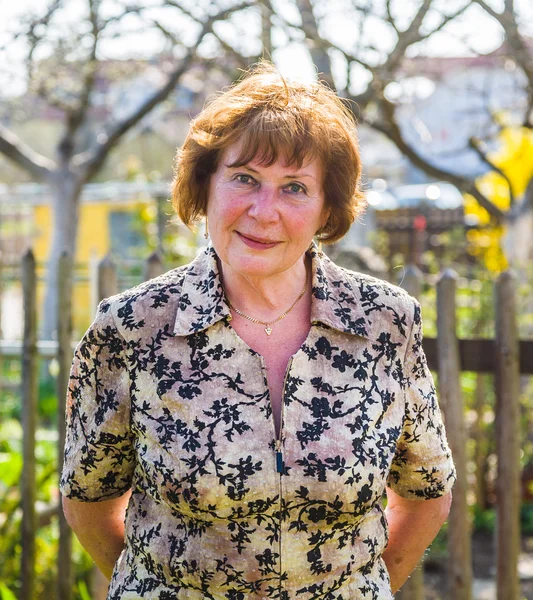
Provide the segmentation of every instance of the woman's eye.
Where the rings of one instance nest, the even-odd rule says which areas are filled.
[[[253,183],[253,179],[250,175],[244,174],[238,174],[234,177],[239,183],[248,184]]]
[[[289,191],[296,194],[298,193],[305,192],[305,190],[302,185],[301,185],[297,183],[290,183],[288,187]]]

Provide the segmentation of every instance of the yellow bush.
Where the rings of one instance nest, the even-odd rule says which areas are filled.
[[[520,197],[525,191],[529,181],[533,176],[533,132],[528,128],[507,126],[502,129],[499,135],[499,149],[488,156],[489,160],[504,173],[509,180],[515,198]],[[488,212],[478,204],[476,200],[469,194],[465,194],[465,214],[476,217],[479,224],[480,229],[468,231],[467,238],[470,245],[468,250],[470,254],[480,257],[488,269],[495,272],[499,272],[507,267],[507,263],[501,247],[502,236],[505,232],[504,226],[493,226]],[[508,211],[510,207],[509,183],[501,174],[495,171],[490,171],[476,180],[479,190],[504,212]]]

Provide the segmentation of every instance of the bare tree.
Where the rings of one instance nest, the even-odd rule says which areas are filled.
[[[530,128],[533,99],[533,70],[531,54],[513,2],[507,0],[500,14],[484,0],[411,0],[407,3],[396,0],[294,0],[288,3],[267,0],[231,1],[153,0],[149,3],[113,3],[106,0],[79,0],[85,7],[85,14],[66,27],[62,19],[69,9],[63,0],[50,0],[47,9],[26,19],[13,35],[13,41],[23,42],[26,50],[25,72],[29,92],[63,114],[63,132],[55,147],[55,155],[51,157],[41,155],[0,124],[0,151],[36,179],[50,185],[54,199],[53,239],[49,259],[49,280],[45,305],[45,337],[50,336],[55,329],[55,293],[58,258],[63,251],[74,254],[80,193],[86,183],[98,173],[112,149],[147,116],[166,100],[195,61],[202,60],[224,69],[228,64],[220,55],[233,56],[233,65],[244,68],[262,53],[269,58],[276,49],[271,27],[284,32],[287,40],[305,44],[322,79],[349,100],[358,121],[385,135],[412,163],[433,178],[448,181],[470,194],[488,211],[494,223],[505,223],[522,230],[532,210],[533,184],[522,198],[514,198],[510,211],[501,210],[476,184],[475,179],[445,167],[430,157],[407,134],[405,126],[405,103],[389,94],[390,85],[407,76],[409,64],[420,65],[414,55],[423,53],[424,43],[447,29],[473,8],[482,9],[488,17],[499,23],[509,50],[524,75],[528,100],[522,120]],[[128,35],[136,17],[143,32],[156,31],[165,42],[159,50],[172,58],[161,85],[144,98],[132,111],[101,126],[92,120],[95,92],[110,45]],[[473,153],[482,159],[487,169],[496,169],[489,159],[483,139],[490,141],[492,130],[467,138],[461,151]],[[255,47],[247,53],[243,43],[251,19],[237,19],[245,10],[255,11],[259,25]],[[349,33],[336,34],[327,24],[335,16],[349,26]],[[524,253],[523,235],[515,245]],[[344,81],[339,81],[339,64],[344,72]],[[233,67],[227,75],[236,76]]]
[[[477,186],[475,178],[445,166],[427,154],[407,133],[405,104],[401,97],[393,99],[388,92],[390,85],[409,76],[417,76],[416,70],[424,64],[423,45],[436,35],[447,30],[467,14],[480,7],[500,25],[505,41],[506,55],[500,51],[497,59],[502,62],[510,56],[524,75],[526,103],[523,109],[522,122],[525,127],[532,127],[533,101],[533,51],[523,32],[523,27],[513,0],[506,0],[500,13],[484,0],[457,0],[449,3],[438,0],[414,0],[410,2],[395,0],[374,1],[337,0],[327,3],[316,0],[294,0],[302,19],[298,25],[277,13],[277,19],[294,40],[300,39],[299,34],[302,30],[313,61],[323,78],[336,88],[339,93],[352,101],[351,106],[359,122],[385,135],[413,165],[425,172],[429,177],[450,182],[463,192],[472,195],[489,214],[494,225],[506,224],[511,233],[508,237],[507,254],[510,261],[531,258],[533,248],[533,182],[521,198],[513,198],[513,191],[509,185],[510,207],[507,211],[497,205]],[[454,154],[475,155],[481,160],[486,170],[492,170],[505,176],[490,160],[487,148],[494,148],[498,128],[490,121],[484,130],[465,137],[463,145],[453,150]],[[351,36],[335,34],[324,26],[335,10],[342,15],[342,19],[353,24]],[[333,57],[337,57],[337,64],[344,63],[345,81],[336,85],[333,76]],[[449,128],[460,127],[459,123],[448,123]],[[470,18],[479,21],[479,14]]]
[[[149,114],[166,100],[195,61],[201,60],[199,48],[204,41],[215,34],[216,24],[230,19],[232,15],[249,8],[253,2],[189,2],[185,0],[156,0],[150,3],[110,3],[103,0],[83,0],[85,13],[69,20],[69,6],[62,0],[52,0],[43,12],[26,16],[4,47],[3,51],[17,43],[25,48],[25,73],[27,94],[61,113],[63,117],[63,131],[55,147],[55,156],[51,158],[39,154],[0,122],[0,152],[30,174],[34,180],[48,184],[53,198],[53,215],[52,240],[48,263],[48,275],[42,336],[49,339],[56,329],[57,297],[56,293],[58,259],[64,251],[73,256],[75,252],[80,195],[84,185],[98,173],[112,149]],[[145,95],[139,103],[123,117],[113,118],[102,125],[91,120],[97,83],[106,62],[106,49],[128,35],[138,34],[141,27],[144,36],[157,31],[161,38],[161,52],[171,59],[162,83]],[[87,145],[87,129],[92,131]]]
[[[507,55],[518,67],[524,79],[524,91],[527,101],[522,109],[521,120],[523,126],[529,129],[533,129],[533,45],[531,37],[527,38],[522,31],[522,26],[514,0],[505,0],[502,11],[498,12],[489,4],[483,0],[472,0],[478,5],[498,23],[503,31],[505,36]],[[506,241],[506,249],[510,260],[519,266],[528,263],[533,257],[533,177],[529,182],[525,191],[519,199],[514,197],[512,186],[509,181],[509,208],[504,219],[508,227],[508,233]],[[491,169],[502,174],[487,158],[487,163]]]

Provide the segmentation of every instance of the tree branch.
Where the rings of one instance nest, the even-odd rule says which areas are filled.
[[[333,89],[335,89],[335,85],[331,69],[331,62],[327,51],[332,45],[321,37],[318,28],[318,24],[313,9],[313,7],[310,0],[296,0],[296,5],[300,13],[302,24],[302,28],[306,36],[305,43],[311,55],[313,63],[317,68],[319,73],[323,75],[322,79]]]
[[[504,4],[504,10],[501,14],[496,11],[483,0],[473,0],[500,24],[505,33],[506,38],[506,42],[512,51],[512,55],[525,74],[528,82],[528,106],[525,117],[524,126],[529,127],[533,127],[533,123],[531,123],[531,110],[533,107],[533,59],[524,39],[519,30],[514,8],[514,0],[506,0]]]
[[[48,178],[55,167],[55,163],[51,160],[35,152],[21,140],[12,132],[0,124],[0,152],[12,161],[31,174],[36,180],[44,180]]]
[[[415,16],[407,28],[400,32],[393,18],[389,0],[386,4],[387,16],[386,20],[398,34],[397,43],[384,62],[378,65],[373,66],[363,61],[358,57],[336,46],[333,46],[345,55],[345,60],[355,62],[361,65],[371,73],[372,79],[365,91],[357,96],[350,98],[358,105],[358,118],[366,106],[372,99],[381,97],[383,91],[387,84],[391,82],[400,64],[403,60],[408,47],[428,37],[443,27],[447,23],[461,14],[468,5],[464,6],[453,14],[446,16],[443,20],[432,32],[425,34],[420,33],[420,29],[431,6],[433,0],[424,0]],[[366,17],[368,16],[368,9],[357,5],[358,10]]]
[[[496,11],[489,5],[483,0],[473,0],[474,3],[476,3],[495,19],[499,21],[501,17],[501,14]]]
[[[245,60],[241,54],[227,42],[212,28],[209,33],[217,39],[224,50],[234,56],[240,64],[241,68],[246,69],[250,63]],[[165,0],[168,4],[177,8],[188,17],[200,24],[202,23],[188,10],[181,6],[171,0]],[[176,44],[179,43],[175,35],[158,22],[154,25],[162,31],[165,36]],[[264,8],[264,4],[260,3],[262,8]]]
[[[457,18],[462,14],[471,6],[470,1],[454,13],[449,15],[445,15],[441,13],[443,17],[443,21],[436,27],[426,34],[422,35],[422,39],[426,39],[438,32],[442,30],[444,26],[445,26],[450,22]]]
[[[386,8],[387,16],[386,20],[393,28],[397,34],[398,35],[400,35],[400,31],[397,26],[393,16],[392,13],[391,4],[391,0],[386,0]]]
[[[475,182],[461,176],[453,174],[430,163],[412,148],[407,143],[404,139],[395,118],[395,110],[394,105],[385,99],[381,99],[380,104],[383,109],[386,120],[386,124],[381,124],[375,121],[367,124],[386,135],[411,162],[429,175],[438,179],[450,182],[463,192],[472,195],[481,206],[499,223],[505,219],[505,213],[495,205],[476,187]]]
[[[508,176],[488,158],[487,154],[484,151],[481,146],[481,142],[477,137],[472,136],[469,140],[468,146],[473,150],[482,161],[484,163],[493,171],[497,173],[504,178],[507,184],[509,189],[510,207],[514,206],[515,199],[513,191],[512,184]]]
[[[71,159],[75,144],[75,136],[77,131],[84,121],[88,110],[90,97],[94,86],[96,70],[96,57],[100,31],[98,9],[100,4],[95,0],[89,0],[90,21],[91,25],[93,41],[90,54],[88,60],[84,66],[85,70],[83,78],[83,86],[76,107],[66,111],[67,116],[66,123],[66,129],[64,134],[58,145],[58,150],[62,161],[66,163]]]
[[[33,77],[33,56],[39,43],[44,36],[38,31],[43,28],[47,28],[56,11],[63,6],[63,0],[52,0],[45,14],[41,17],[27,21],[28,25],[26,30],[15,35],[14,38],[17,39],[23,35],[24,35],[28,44],[27,65],[28,63],[28,87]]]
[[[381,68],[389,73],[393,73],[404,58],[407,48],[417,42],[423,39],[420,29],[423,21],[431,5],[432,0],[424,0],[412,21],[409,25],[398,37],[396,45]]]
[[[238,64],[238,68],[245,70],[249,67],[249,61],[244,57],[234,48],[227,42],[221,38],[219,34],[212,29],[211,33],[218,41],[224,51],[233,56],[233,57]]]
[[[273,45],[272,44],[272,23],[271,19],[273,12],[270,0],[264,0],[259,2],[261,15],[261,31],[262,53],[263,57],[272,60]]]
[[[363,113],[370,103],[375,99],[375,95],[374,91],[370,85],[364,92],[355,96],[349,96],[345,98],[350,103],[350,108],[357,122],[358,121],[363,120]]]
[[[166,84],[151,96],[129,117],[118,123],[107,135],[104,141],[95,145],[88,151],[78,155],[73,160],[83,173],[83,178],[87,181],[96,173],[105,160],[109,152],[127,132],[131,129],[156,106],[166,99],[175,88],[180,79],[190,66],[196,54],[197,49],[207,33],[212,31],[213,25],[216,21],[227,18],[235,12],[248,8],[254,4],[250,2],[245,2],[221,11],[207,19],[195,44],[189,50],[187,54],[182,60],[180,64],[169,76]]]

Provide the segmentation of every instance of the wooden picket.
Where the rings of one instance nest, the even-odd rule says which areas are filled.
[[[503,272],[497,280],[495,297],[496,331],[495,349],[496,363],[496,427],[498,464],[496,485],[497,507],[497,600],[518,600],[520,596],[520,588],[518,576],[518,560],[520,548],[520,405],[519,392],[520,387],[519,350],[516,307],[516,286],[515,277],[512,272]]]
[[[57,358],[59,365],[59,369],[56,386],[58,398],[63,399],[66,395],[72,355],[71,343],[72,335],[72,259],[68,254],[63,254],[60,259],[58,285],[58,351]],[[57,586],[57,600],[69,600],[72,596],[72,585],[73,581],[71,557],[72,551],[72,532],[66,520],[61,507],[58,511],[59,525],[59,548],[57,564],[58,571]],[[65,419],[65,403],[61,401],[58,404],[58,464],[62,465],[66,434]]]
[[[32,251],[28,250],[22,261],[22,278],[24,322],[23,336],[21,392],[22,402],[23,456],[23,466],[21,482],[22,524],[21,538],[22,542],[21,569],[21,600],[33,600],[35,591],[35,545],[37,526],[36,501],[36,481],[35,440],[37,413],[37,333],[36,270],[35,258]]]
[[[156,250],[149,256],[145,263],[144,276],[145,281],[149,280],[163,274],[164,270],[164,262],[160,252]]]
[[[458,347],[456,332],[456,285],[457,275],[451,270],[446,270],[441,276],[437,285],[437,329],[439,369],[438,370],[439,394],[441,406],[445,418],[447,435],[457,471],[457,479],[453,492],[454,496],[448,522],[449,580],[448,595],[455,600],[472,600],[471,536],[467,498],[468,485],[467,480],[466,432],[460,378],[460,369]]]
[[[118,292],[118,278],[116,265],[111,255],[109,254],[98,264],[97,285],[98,302],[104,298],[112,296]]]
[[[424,575],[423,560],[421,560],[401,589],[396,595],[396,600],[424,600],[425,595],[424,590]],[[407,265],[403,279],[400,283],[407,292],[415,298],[419,298],[422,290],[423,275],[419,268],[415,265]]]
[[[483,417],[483,373],[495,374],[497,405],[497,595],[498,600],[518,600],[520,590],[517,567],[520,538],[520,459],[519,386],[521,374],[533,374],[533,341],[518,339],[516,319],[516,283],[512,272],[503,272],[495,286],[496,335],[494,340],[480,339],[460,340],[456,334],[455,297],[456,275],[447,270],[440,278],[437,287],[437,339],[425,338],[424,345],[429,367],[438,373],[439,398],[445,418],[448,436],[458,473],[448,527],[448,546],[450,561],[450,571],[448,597],[457,600],[472,600],[472,577],[470,527],[467,500],[466,461],[466,431],[460,383],[460,372],[469,370],[478,373],[475,410],[480,424]],[[35,260],[30,250],[21,262],[24,300],[24,336],[22,348],[18,353],[22,360],[23,473],[21,483],[23,517],[22,521],[21,600],[32,600],[35,592],[35,533],[40,524],[47,522],[52,515],[59,515],[60,541],[57,595],[58,600],[68,600],[72,597],[71,550],[71,533],[58,507],[47,507],[47,519],[39,519],[35,509],[35,436],[37,412],[37,384],[36,373],[38,358],[37,341]],[[58,396],[64,399],[72,356],[71,321],[72,260],[66,256],[61,258],[59,302],[60,314],[56,355],[59,363]],[[116,264],[107,255],[98,266],[97,300],[116,294],[119,290]],[[419,600],[424,598],[423,569],[418,567],[396,598]],[[416,267],[407,267],[402,285],[413,296],[420,297],[422,274]],[[154,252],[145,263],[145,280],[163,273],[164,265],[160,252]],[[93,598],[105,597],[107,581],[95,574]],[[59,450],[61,459],[64,442],[64,406],[59,402]],[[476,491],[478,502],[484,495],[479,476]],[[4,356],[18,356],[8,352],[0,339],[0,353]],[[476,464],[483,462],[476,453]]]
[[[99,302],[105,298],[115,295],[119,292],[118,285],[118,280],[117,267],[111,255],[107,255],[98,265],[98,272],[97,279],[98,283],[97,292],[97,301]],[[93,600],[105,600],[107,595],[108,581],[98,568],[95,566],[92,571],[90,579],[90,583]],[[148,265],[145,269],[146,274],[149,270]]]

